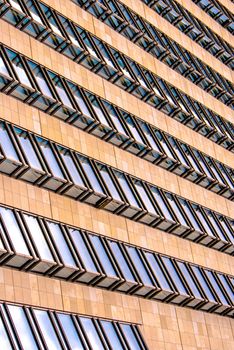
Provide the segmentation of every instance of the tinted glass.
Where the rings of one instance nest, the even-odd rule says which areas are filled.
[[[65,334],[66,334],[66,338],[68,342],[71,349],[74,350],[83,350],[84,348],[78,335],[77,330],[72,320],[70,315],[64,314],[59,314],[61,313],[57,314],[59,320],[62,328]]]
[[[29,252],[19,226],[17,222],[14,214],[12,210],[6,208],[0,207],[0,213],[4,223],[10,236],[13,245],[16,252],[22,254],[29,255]]]
[[[62,350],[62,348],[60,344],[57,336],[48,314],[46,311],[33,309],[35,310],[33,311],[38,323],[46,344],[49,350]]]
[[[75,244],[77,250],[84,264],[84,265],[87,270],[97,272],[97,270],[90,254],[88,250],[81,234],[78,230],[70,229],[69,230],[70,234]]]
[[[80,317],[80,320],[90,343],[93,350],[104,350],[104,348],[102,344],[98,334],[91,319],[86,318],[84,317]]]
[[[41,258],[46,260],[53,261],[54,261],[47,242],[40,226],[36,218],[32,216],[24,214],[23,215],[25,220],[28,228],[34,241]]]
[[[21,341],[22,346],[24,350],[34,350],[39,349],[33,336],[31,329],[24,311],[22,307],[10,305],[9,304],[8,308],[10,312],[12,319],[18,335]]]
[[[7,158],[19,161],[19,159],[16,152],[14,147],[10,138],[3,122],[0,122],[0,144]]]
[[[169,258],[165,257],[162,257],[162,259],[171,277],[179,292],[180,293],[186,295],[188,294],[185,288],[184,284],[174,266],[172,262]]]
[[[112,263],[102,243],[100,238],[98,236],[89,234],[89,236],[92,243],[97,253],[98,257],[99,258],[104,269],[104,270],[108,276],[116,276],[116,273]]]
[[[69,248],[66,241],[64,237],[61,229],[59,225],[52,222],[47,221],[48,226],[52,237],[53,237],[55,243],[62,257],[64,263],[69,266],[76,267],[76,265]]]

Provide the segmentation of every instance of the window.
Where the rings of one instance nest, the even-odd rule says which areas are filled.
[[[136,291],[137,296],[138,295],[145,295],[149,293],[150,292],[155,290],[155,286],[150,275],[149,276],[149,272],[146,267],[142,260],[142,257],[140,257],[139,253],[136,248],[130,246],[126,246],[127,251],[130,257],[133,264],[136,268],[138,274],[144,286],[140,289]]]
[[[162,194],[161,193],[157,188],[153,186],[149,186],[154,198],[156,203],[160,209],[164,219],[163,221],[159,223],[158,227],[159,227],[164,230],[166,230],[173,227],[176,223],[173,218],[167,206]]]
[[[67,314],[57,313],[58,320],[62,330],[66,337],[67,342],[72,350],[83,350],[85,349],[81,341],[80,337],[76,328],[74,322],[71,317],[71,316]]]
[[[215,305],[217,305],[217,302],[215,297],[209,285],[203,275],[199,267],[195,266],[191,266],[192,269],[203,290],[209,302],[201,308],[208,311],[211,308]]]
[[[5,207],[0,207],[0,212],[1,218],[9,236],[14,249],[17,254],[29,257],[30,255],[24,236],[14,213],[11,209],[3,208]],[[22,256],[22,260],[24,261],[25,260]]]
[[[123,277],[126,281],[126,283],[121,285],[118,289],[118,290],[127,291],[131,289],[132,287],[136,285],[136,280],[134,275],[130,268],[129,264],[127,261],[126,254],[125,256],[123,250],[121,247],[117,242],[108,240],[109,245],[112,252],[115,258],[117,264],[122,273]]]
[[[23,130],[19,128],[14,127],[14,130],[21,145],[29,162],[30,166],[38,170],[42,170],[42,168],[39,160],[31,141],[26,131]]]
[[[18,156],[17,152],[15,148],[15,145],[11,139],[9,134],[8,129],[5,123],[0,121],[0,169],[5,173],[11,174],[12,172],[18,168],[21,164],[21,162]],[[1,161],[1,157],[3,158]]]
[[[45,343],[47,347],[51,350],[62,350],[62,347],[59,340],[52,323],[49,316],[48,312],[44,311],[45,310],[34,309],[33,312],[37,321]]]
[[[96,192],[104,194],[103,193],[103,192],[100,182],[97,177],[88,159],[88,158],[81,156],[78,154],[76,154],[81,163],[86,175],[87,175],[88,178],[91,185]]]
[[[184,277],[194,297],[199,300],[197,301],[191,301],[189,305],[193,305],[191,306],[197,305],[200,301],[204,299],[195,281],[192,276],[188,267],[184,262],[178,261],[176,262],[178,266],[180,271]]]
[[[111,343],[112,347],[114,343],[115,350],[124,350],[124,348],[120,339],[118,336],[118,333],[117,333],[113,323],[103,320],[99,323],[101,323],[101,327],[102,327],[107,338],[110,345]]]
[[[205,273],[214,289],[219,298],[220,302],[225,306],[229,305],[229,303],[226,298],[224,294],[216,280],[213,275],[212,271],[206,270],[205,268]]]
[[[123,173],[122,173],[115,171],[114,172],[119,183],[129,203],[134,207],[139,208],[139,206],[135,197],[126,178]]]
[[[136,336],[133,330],[130,325],[124,324],[122,324],[121,327],[121,329],[123,333],[126,338],[127,342],[129,345],[131,349],[137,350],[141,350],[142,348],[137,340]]]
[[[0,318],[0,331],[1,347],[2,345],[3,349],[8,350],[12,350],[12,344],[11,344],[9,336],[4,325],[1,316]]]
[[[35,182],[41,179],[44,174],[45,176],[45,172],[43,168],[42,169],[42,164],[38,154],[36,151],[33,141],[30,134],[29,134],[25,131],[17,127],[13,127],[14,131],[22,149],[25,157],[27,161],[27,164],[29,164],[30,168],[21,175],[21,178],[27,181],[31,182]]]
[[[51,146],[50,142],[40,137],[36,137],[36,138],[46,160],[47,160],[47,164],[48,164],[51,170],[53,175],[58,178],[64,179],[64,177],[60,168],[58,164],[58,160],[56,158]]]
[[[90,343],[91,347],[92,348],[96,350],[105,350],[105,349],[100,338],[98,333],[91,319],[84,317],[80,317],[79,319],[83,328],[84,328],[85,333],[86,333]]]
[[[97,268],[95,263],[94,258],[87,245],[87,241],[84,239],[84,235],[78,230],[70,228],[69,229],[69,235],[71,238],[74,244],[77,253],[81,261],[83,268],[88,272],[85,274],[78,278],[81,281],[88,282],[100,274]]]
[[[61,256],[63,262],[66,266],[71,268],[73,269],[77,269],[77,266],[71,252],[71,246],[69,246],[67,241],[65,238],[64,233],[59,225],[50,221],[46,221],[47,224],[51,235],[53,239],[53,243],[57,248]]]
[[[108,254],[107,250],[104,245],[103,241],[99,237],[95,235],[89,234],[89,238],[91,242],[92,248],[96,253],[101,263],[102,268],[108,278],[107,278],[102,282],[99,285],[107,287],[110,285],[112,285],[115,281],[119,280],[119,277],[118,277],[112,261],[109,254]]]
[[[174,293],[174,292],[167,279],[163,270],[154,254],[149,252],[144,252],[144,254],[147,260],[158,283],[162,290],[162,293],[157,293],[156,296],[153,296],[157,299],[164,299]]]
[[[128,348],[132,350],[146,350],[147,348],[137,326],[138,325],[121,323],[116,321],[107,320],[59,312],[54,310],[50,310],[37,309],[33,307],[0,303],[1,315],[4,314],[4,318],[0,317],[0,323],[1,345],[4,346],[4,350],[19,349],[32,350],[43,349],[56,350],[63,349],[82,350],[90,348],[97,350],[104,350],[114,346],[115,350],[123,350]]]
[[[172,278],[172,280],[176,287],[178,291],[181,295],[182,296],[180,300],[182,300],[188,297],[189,297],[189,295],[182,279],[174,265],[171,259],[168,258],[163,256],[162,259],[163,262],[168,272]]]
[[[32,238],[33,244],[34,242],[34,247],[40,260],[40,264],[39,262],[33,269],[35,271],[41,272],[42,273],[47,271],[56,264],[53,257],[49,244],[41,227],[36,217],[30,215],[24,214],[23,213],[23,218],[29,231]]]
[[[13,324],[16,329],[17,335],[20,340],[23,349],[26,350],[35,350],[39,349],[38,345],[32,333],[31,328],[28,321],[23,308],[18,306],[10,305],[9,304],[8,308],[11,319]]]
[[[58,151],[67,170],[67,172],[71,179],[74,185],[67,188],[64,193],[65,194],[75,198],[81,198],[82,194],[87,192],[87,186],[84,181],[85,181],[80,171],[79,166],[77,162],[73,152],[70,151],[70,150],[59,145],[56,145]]]

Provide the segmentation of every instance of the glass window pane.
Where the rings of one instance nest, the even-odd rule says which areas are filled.
[[[157,215],[157,214],[151,201],[142,184],[140,181],[137,181],[133,180],[135,186],[142,200],[145,205],[145,206],[148,211],[149,212],[154,214]]]
[[[0,73],[6,76],[9,76],[9,74],[8,70],[5,65],[4,62],[0,56]]]
[[[102,344],[98,334],[91,319],[85,317],[81,317],[79,318],[84,328],[86,334],[91,345],[92,350],[104,350],[104,348]]]
[[[206,275],[211,283],[219,298],[222,304],[227,305],[229,304],[225,296],[219,286],[215,278],[214,277],[212,272],[208,270],[204,270],[206,274]]]
[[[187,226],[187,224],[185,220],[179,207],[171,194],[167,193],[165,193],[166,196],[169,202],[169,203],[174,211],[181,224],[182,225]]]
[[[102,320],[101,323],[102,326],[104,330],[106,336],[108,340],[112,347],[116,350],[124,350],[123,346],[122,345],[114,327],[112,323],[111,322]]]
[[[119,119],[119,115],[118,117],[112,106],[108,102],[104,101],[102,102],[104,103],[106,110],[107,110],[109,115],[115,126],[118,131],[119,132],[123,134],[127,134],[126,133]]]
[[[66,335],[67,340],[71,349],[74,350],[83,350],[84,348],[79,337],[77,330],[75,327],[70,315],[58,313],[57,315],[60,322],[65,335]]]
[[[221,230],[213,217],[211,213],[212,212],[206,209],[204,209],[206,214],[208,218],[215,230],[215,231],[221,240],[227,241],[227,240],[224,236]]]
[[[197,221],[196,221],[194,216],[190,208],[185,200],[179,198],[180,203],[182,206],[190,221],[192,225],[192,226],[196,229],[194,230],[201,231],[200,226],[199,226]]]
[[[94,95],[88,94],[90,102],[92,103],[92,106],[97,116],[99,121],[103,124],[107,126],[109,126],[109,124],[99,104],[97,100]]]
[[[29,230],[34,241],[41,258],[47,260],[54,261],[48,245],[45,238],[40,226],[36,218],[36,217],[31,216],[29,215],[23,214],[23,216],[29,229]]]
[[[78,90],[79,89],[75,89],[75,93],[74,96],[79,107],[83,115],[88,116],[88,117],[93,119],[93,118],[90,113],[86,103],[85,101]],[[74,91],[74,88],[73,89]]]
[[[112,263],[109,258],[102,243],[100,238],[98,236],[89,234],[90,239],[94,247],[106,274],[109,276],[117,276],[117,275],[114,268]]]
[[[230,298],[230,299],[234,305],[234,293],[231,289],[231,288],[228,283],[224,275],[223,275],[219,273],[217,273],[217,275],[220,280],[221,281],[224,288]]]
[[[188,294],[186,290],[182,280],[181,279],[172,262],[170,259],[171,258],[163,257],[162,258],[162,259],[174,283],[180,294],[184,294],[186,295]]]
[[[33,334],[24,311],[22,307],[12,305],[8,305],[8,308],[10,312],[11,316],[19,338],[20,338],[21,343],[24,350],[30,350],[39,349],[34,338]],[[2,347],[2,342],[1,345]]]
[[[131,117],[129,117],[125,118],[125,119],[130,130],[132,134],[136,141],[142,144],[144,144],[144,142],[141,137],[135,126],[135,124],[133,122]]]
[[[181,271],[189,286],[193,294],[196,298],[203,299],[195,283],[192,278],[190,273],[185,263],[181,262],[178,261],[177,263]]]
[[[59,225],[49,221],[47,221],[48,226],[52,237],[53,237],[55,243],[62,257],[64,263],[69,266],[76,267],[76,265],[69,248],[66,241],[64,237],[61,229]]]
[[[71,103],[70,99],[67,94],[67,93],[64,88],[62,82],[61,82],[59,77],[54,74],[49,72],[49,74],[51,77],[55,88],[57,93],[61,100],[64,105],[73,109],[73,107]]]
[[[54,176],[59,178],[64,179],[64,177],[60,168],[57,160],[52,150],[49,142],[39,137],[36,137],[42,151],[53,174]]]
[[[30,165],[31,166],[36,169],[41,170],[42,170],[42,168],[39,160],[38,157],[26,132],[20,128],[14,127],[14,129],[18,138],[19,141],[25,153]]]
[[[76,246],[76,248],[80,255],[85,268],[86,269],[90,271],[97,272],[97,271],[96,267],[88,250],[81,234],[78,230],[73,229],[69,229],[70,234]]]
[[[101,165],[102,164],[97,164],[97,166],[103,179],[109,190],[112,197],[116,200],[121,201],[121,199],[117,191],[116,187],[109,174],[106,167]]]
[[[19,159],[16,152],[14,147],[7,132],[6,128],[3,122],[0,122],[0,144],[7,158],[17,161],[19,161]]]
[[[163,290],[172,291],[172,290],[167,281],[162,270],[157,261],[152,253],[146,252],[145,255],[152,269],[154,274],[156,277],[158,281],[160,286]]]
[[[13,245],[16,252],[21,254],[30,255],[24,239],[19,226],[17,222],[14,214],[12,210],[6,208],[0,207],[0,212],[1,216],[10,236]]]
[[[117,242],[111,241],[109,241],[110,246],[116,259],[120,267],[122,272],[125,279],[132,282],[135,282],[135,278],[134,278],[132,273],[123,254],[120,249]]]
[[[77,185],[85,187],[85,185],[74,162],[72,158],[69,150],[63,147],[59,146],[57,146],[57,148],[65,164],[74,183]]]
[[[62,350],[62,348],[59,342],[58,338],[56,334],[53,326],[51,322],[48,314],[46,311],[34,309],[34,314],[39,324],[40,329],[42,333],[46,344],[49,350]]]
[[[214,302],[216,302],[215,298],[210,288],[204,278],[201,272],[197,266],[192,266],[192,269],[201,286],[209,301]]]
[[[210,236],[214,238],[215,238],[215,237],[211,229],[207,223],[203,214],[198,206],[193,204],[192,206],[197,215],[201,222],[204,228],[206,233]]]
[[[100,184],[98,179],[88,159],[77,154],[78,157],[88,178],[94,190],[95,191],[103,194],[103,191]]]
[[[159,206],[161,210],[164,217],[168,220],[174,221],[164,201],[161,195],[158,190],[154,187],[150,186],[151,192],[152,190],[153,195],[156,200],[156,202]]]
[[[121,327],[124,334],[126,338],[131,350],[141,350],[141,348],[133,331],[130,325],[124,324],[122,324]]]
[[[153,150],[157,150],[156,151],[161,153],[161,152],[158,147],[155,141],[152,136],[150,131],[146,123],[144,123],[140,122],[141,127],[149,143]]]
[[[0,337],[1,345],[2,349],[7,350],[12,350],[12,347],[4,325],[0,316]]]
[[[35,78],[42,93],[48,97],[52,99],[53,99],[53,96],[45,78],[44,74],[42,72],[41,67],[36,64],[35,63],[28,60],[28,63],[32,70],[32,72]]]
[[[139,206],[130,187],[126,180],[125,175],[121,173],[116,171],[114,171],[115,174],[119,183],[123,190],[128,201],[132,206],[140,208],[139,207]]]
[[[31,88],[32,88],[32,86],[24,69],[22,64],[19,59],[20,58],[15,58],[12,62],[12,63],[17,74],[19,78],[21,84],[25,85]]]
[[[127,245],[127,250],[131,258],[133,264],[134,264],[139,275],[142,280],[143,284],[152,286],[153,284],[149,275],[136,249],[136,248],[128,246]]]

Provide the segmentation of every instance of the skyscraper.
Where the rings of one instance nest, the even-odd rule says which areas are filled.
[[[234,156],[233,126],[234,108],[233,3],[229,0],[19,0],[0,0],[0,253],[0,349],[39,349],[142,350],[171,349],[181,350],[208,349],[229,350],[234,348],[234,219]]]

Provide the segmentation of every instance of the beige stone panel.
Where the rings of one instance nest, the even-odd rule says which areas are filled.
[[[233,80],[233,73],[230,68],[229,68],[218,59],[216,58],[206,50],[204,49],[198,44],[191,39],[185,34],[171,24],[165,19],[159,15],[152,9],[147,6],[148,5],[143,4],[141,0],[122,0],[122,2],[134,11],[145,18],[152,24],[161,31],[177,42],[179,44],[200,59],[205,63],[209,65],[218,72],[229,80]],[[228,31],[224,29],[226,33]]]
[[[9,45],[24,54],[29,55],[25,52],[24,45],[22,48],[20,37],[25,36],[30,40],[31,50],[31,58],[51,69],[82,85],[87,82],[88,88],[94,91],[103,91],[103,85],[104,79],[101,78],[62,55],[49,48],[45,45],[19,31],[15,28],[4,22],[6,28],[3,27],[2,34],[9,29],[11,37],[19,37],[17,44],[12,46],[12,42],[6,39],[4,35],[0,36],[1,41],[7,45]],[[212,96],[190,82],[186,79],[180,76],[177,72],[173,71],[160,61],[156,61],[152,56],[144,52],[144,58],[148,57],[144,61],[144,65],[157,74],[157,73],[163,78],[205,105],[225,118],[231,121],[234,114],[232,110]],[[130,57],[133,52],[138,58],[142,56],[142,50],[131,42],[121,36],[117,32],[112,31],[113,38],[117,36],[117,41],[119,44],[119,50],[124,51],[124,40],[129,50],[126,52]],[[93,20],[98,22],[96,26],[104,26],[94,18]],[[94,75],[95,83],[88,78]],[[114,84],[108,83],[109,86]]]
[[[14,179],[4,175],[0,175],[0,203],[7,205],[55,220],[59,221],[63,223],[85,229],[148,249],[164,254],[166,254],[207,267],[229,274],[234,275],[233,257],[210,248],[189,241],[148,226],[130,220],[107,211],[95,208],[87,204],[79,202],[69,198],[26,183],[20,180]]]
[[[62,144],[85,154],[109,165],[117,168],[130,174],[182,196],[221,213],[225,215],[232,216],[234,203],[220,196],[170,172],[145,160],[135,156],[128,152],[108,144],[97,138],[67,124],[53,117],[49,117],[40,111],[41,122],[40,126],[41,132],[40,134],[54,141]],[[24,106],[26,108],[34,109],[32,107]],[[17,103],[21,105],[22,101]],[[9,99],[7,96],[4,100]],[[3,112],[3,115],[8,113]],[[35,130],[30,128],[29,130]]]
[[[234,7],[233,3],[229,0],[222,0],[221,5],[225,6],[230,12],[234,13]]]

